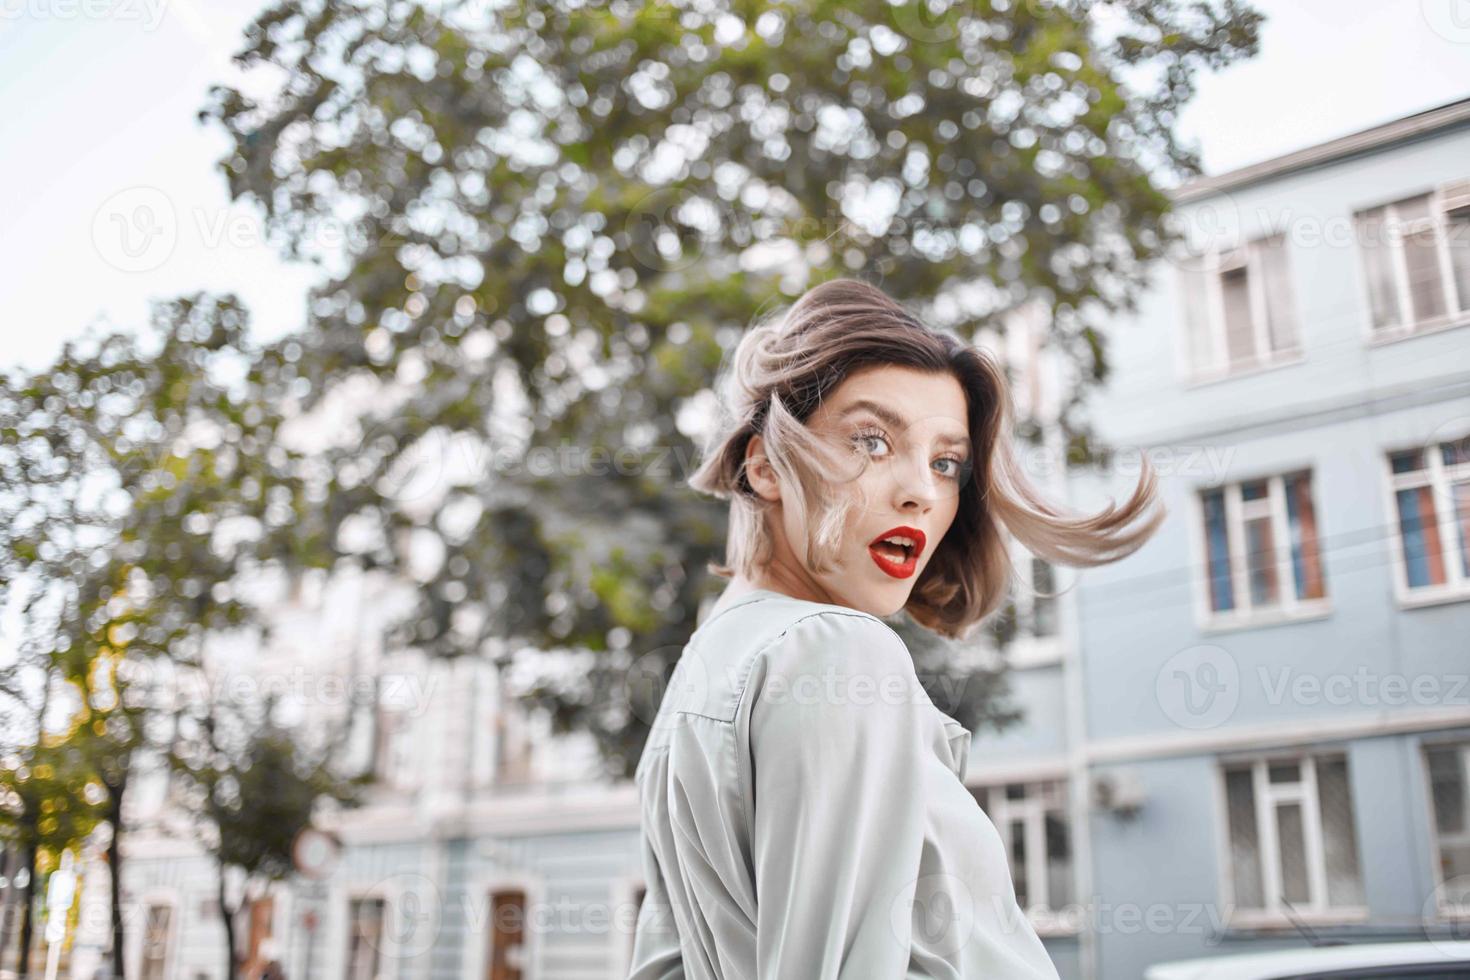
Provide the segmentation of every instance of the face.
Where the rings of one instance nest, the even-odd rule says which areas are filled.
[[[894,365],[881,365],[853,372],[806,421],[810,428],[867,459],[865,468],[845,489],[866,501],[855,507],[844,529],[835,567],[824,573],[812,573],[806,560],[807,529],[794,510],[777,504],[774,513],[775,554],[768,581],[756,584],[804,598],[844,605],[884,617],[904,608],[914,585],[954,520],[971,462],[967,404],[963,386],[949,373],[931,373]],[[768,499],[779,498],[781,489],[770,468],[754,463],[750,477],[753,487]],[[762,455],[761,437],[752,438],[748,456]],[[902,545],[882,542],[885,537],[905,540]]]

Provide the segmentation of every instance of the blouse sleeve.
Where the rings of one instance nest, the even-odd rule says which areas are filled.
[[[750,722],[754,793],[754,855],[757,901],[757,975],[766,980],[826,980],[905,976],[911,952],[912,900],[919,871],[925,828],[921,757],[923,747],[918,683],[910,656],[900,637],[881,621],[863,614],[821,613],[802,619],[767,651],[767,671],[751,710]]]
[[[683,963],[679,934],[672,908],[656,855],[645,829],[642,833],[642,858],[646,891],[638,913],[630,971],[626,980],[684,980],[686,975]]]

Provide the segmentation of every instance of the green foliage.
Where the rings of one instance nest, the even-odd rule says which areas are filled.
[[[0,830],[13,845],[34,845],[38,854],[40,872],[54,870],[63,851],[75,848],[100,821],[103,794],[76,739],[46,739],[25,760],[11,759],[0,765]]]
[[[239,868],[249,878],[267,881],[282,880],[294,871],[292,850],[298,833],[312,825],[313,818],[324,806],[361,804],[367,783],[360,779],[343,779],[332,769],[326,750],[304,744],[298,732],[282,727],[274,720],[275,698],[267,698],[264,704],[247,711],[227,703],[212,704],[195,719],[202,727],[201,738],[179,743],[169,762],[182,781],[180,797],[198,819],[196,825],[203,843],[221,866]]]
[[[114,467],[139,451],[69,418],[105,420],[132,409],[70,407],[103,377],[138,393],[162,429],[148,425],[120,523],[117,548],[89,560],[27,518],[6,535],[7,567],[80,582],[66,634],[88,661],[112,624],[136,630],[129,647],[183,653],[202,632],[248,621],[230,586],[241,569],[272,562],[292,571],[350,563],[408,573],[411,542],[434,539],[439,559],[417,574],[419,604],[388,640],[443,656],[481,655],[488,643],[591,650],[591,666],[572,677],[544,676],[527,695],[561,726],[593,732],[613,772],[632,773],[652,711],[627,683],[632,663],[666,678],[705,598],[718,589],[704,570],[723,548],[724,509],[683,487],[699,455],[696,416],[717,367],[752,317],[837,274],[866,276],[937,324],[969,337],[1023,299],[1042,298],[1052,310],[1052,342],[1078,369],[1064,420],[1070,446],[1089,446],[1083,405],[1089,386],[1105,375],[1108,319],[1133,305],[1148,265],[1170,242],[1162,180],[1198,171],[1197,156],[1171,133],[1200,68],[1217,69],[1255,52],[1260,16],[1242,3],[941,2],[712,0],[696,3],[393,4],[315,0],[276,4],[251,25],[237,60],[263,84],[215,88],[201,114],[232,141],[220,165],[233,197],[257,200],[289,254],[331,262],[328,281],[313,293],[306,333],[247,351],[231,301],[182,300],[163,317],[176,343],[152,359],[122,345],[105,364],[68,354],[65,386],[31,378],[0,415],[5,446],[49,442],[60,467],[0,457],[4,479],[61,483],[85,463],[69,444],[98,445]],[[279,433],[287,417],[325,426],[331,402],[366,381],[330,447],[306,460]],[[1001,720],[993,677],[951,712],[962,721]],[[216,421],[227,434],[213,446],[184,448],[182,421],[193,412]],[[247,367],[234,386],[217,385],[204,367],[222,350]],[[226,516],[250,529],[241,546],[209,547]]]
[[[140,338],[124,332],[67,344],[54,364],[37,373],[0,377],[0,603],[22,598],[21,654],[0,685],[12,734],[21,733],[21,744],[7,745],[6,808],[19,842],[35,841],[43,856],[74,845],[101,819],[120,835],[123,798],[139,751],[164,748],[150,731],[159,721],[176,722],[177,682],[200,670],[206,636],[250,627],[258,612],[238,591],[247,575],[271,565],[295,571],[322,562],[303,458],[279,438],[279,428],[290,409],[291,371],[289,350],[261,351],[246,342],[247,317],[234,299],[195,295],[156,305],[152,333]],[[65,733],[43,732],[38,746],[25,744],[24,733],[36,733],[52,690],[66,692],[69,723]],[[114,926],[121,939],[120,909],[114,908]],[[39,708],[27,691],[43,690]]]
[[[363,479],[363,444],[345,446],[355,482],[333,484],[338,514],[365,514],[384,528],[434,528],[436,509],[363,493],[404,454],[422,453],[424,432],[466,432],[487,459],[524,446],[497,426],[499,378],[514,377],[533,445],[595,447],[633,455],[638,465],[603,471],[572,462],[541,473],[482,468],[436,495],[445,507],[473,502],[481,518],[449,545],[402,639],[447,656],[477,652],[491,636],[598,652],[579,685],[548,677],[533,696],[567,726],[593,729],[615,771],[630,772],[646,729],[636,704],[609,711],[630,659],[656,654],[666,671],[712,584],[701,571],[723,542],[722,507],[694,498],[681,486],[696,457],[696,433],[677,424],[743,327],[759,311],[829,277],[857,272],[965,334],[1024,298],[1043,297],[1053,310],[1053,344],[1075,361],[1081,379],[1064,419],[1071,438],[1086,438],[1079,410],[1087,385],[1107,371],[1102,329],[1110,314],[1131,308],[1147,263],[1169,243],[1160,176],[1195,173],[1198,159],[1170,130],[1200,67],[1219,68],[1255,51],[1259,15],[1242,4],[1135,3],[1113,8],[1105,25],[1088,3],[804,2],[450,4],[433,9],[345,3],[279,4],[253,25],[239,62],[274,64],[290,82],[259,98],[220,86],[203,112],[235,141],[221,165],[234,196],[256,198],[293,254],[326,255],[320,233],[342,213],[358,214],[334,277],[315,294],[302,363],[310,405],[351,376],[408,381],[399,401],[365,412],[378,433]],[[484,607],[480,630],[456,631],[450,619],[467,604]],[[865,218],[860,205],[865,193],[889,194],[891,214]],[[369,560],[392,567],[404,561],[385,532]],[[681,462],[657,473],[655,457]],[[960,287],[982,284],[978,301]]]

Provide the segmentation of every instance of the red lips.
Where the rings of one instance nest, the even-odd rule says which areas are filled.
[[[907,578],[914,574],[919,556],[923,553],[926,541],[924,533],[919,529],[909,526],[897,526],[886,531],[874,538],[868,545],[869,554],[882,571],[894,578]],[[911,547],[905,548],[880,542],[885,538],[895,536],[907,538],[914,542]]]

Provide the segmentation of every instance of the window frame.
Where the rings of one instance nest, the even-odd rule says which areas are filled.
[[[1398,194],[1392,199],[1353,208],[1350,215],[1355,236],[1361,235],[1361,215],[1382,208],[1386,241],[1379,246],[1390,250],[1390,267],[1394,282],[1394,299],[1399,311],[1399,323],[1377,327],[1373,321],[1372,279],[1367,250],[1360,240],[1357,244],[1357,270],[1361,280],[1360,289],[1363,311],[1363,335],[1368,346],[1388,343],[1470,324],[1470,296],[1458,297],[1448,239],[1448,212],[1470,206],[1470,178],[1444,181],[1409,194]],[[1417,230],[1426,224],[1433,229],[1437,267],[1445,313],[1421,320],[1405,319],[1406,314],[1412,316],[1413,305],[1402,226],[1397,217],[1398,206],[1426,197],[1429,217],[1405,223],[1410,229]],[[1455,193],[1467,197],[1463,201]]]
[[[1291,239],[1283,230],[1269,230],[1242,242],[1222,244],[1217,242],[1190,253],[1184,261],[1199,263],[1197,271],[1204,276],[1204,295],[1199,297],[1201,314],[1205,317],[1210,349],[1209,364],[1196,368],[1187,310],[1191,304],[1189,276],[1181,272],[1174,277],[1178,293],[1176,304],[1183,339],[1176,362],[1186,387],[1194,387],[1299,363],[1304,360],[1297,292],[1290,273],[1292,266],[1288,259],[1285,273],[1289,288],[1287,315],[1294,325],[1295,345],[1277,350],[1271,348],[1271,333],[1262,249],[1263,244],[1279,236],[1281,254],[1285,256]],[[1224,293],[1222,274],[1244,267],[1246,271],[1253,340],[1257,354],[1251,361],[1234,364],[1229,360]]]
[[[1345,747],[1322,747],[1260,753],[1247,756],[1217,757],[1215,767],[1220,892],[1224,907],[1229,909],[1232,926],[1294,927],[1292,918],[1317,925],[1365,921],[1368,917],[1362,841],[1355,840],[1360,880],[1365,896],[1364,905],[1330,906],[1326,878],[1326,853],[1323,837],[1316,767],[1319,760],[1340,758],[1345,762],[1350,791],[1353,777],[1351,761]],[[1249,766],[1250,772],[1264,907],[1244,906],[1237,903],[1232,865],[1233,858],[1227,773]],[[1279,894],[1281,868],[1274,808],[1277,802],[1294,802],[1301,806],[1303,830],[1309,887],[1316,897],[1308,903],[1293,903],[1292,911],[1270,897]],[[1269,767],[1286,762],[1301,767],[1296,792],[1272,790],[1286,785],[1269,782]],[[1355,811],[1353,818],[1354,835],[1358,835],[1360,822]],[[1278,800],[1273,797],[1295,795],[1297,799]]]
[[[1406,609],[1470,600],[1470,576],[1461,569],[1451,483],[1459,478],[1470,479],[1470,462],[1446,467],[1443,458],[1443,445],[1465,439],[1465,435],[1418,444],[1384,448],[1379,454],[1379,465],[1384,478],[1386,526],[1392,532],[1385,537],[1391,550],[1395,597],[1399,606]],[[1404,549],[1403,525],[1399,512],[1397,494],[1401,490],[1418,488],[1428,486],[1436,508],[1435,523],[1441,541],[1442,557],[1446,565],[1446,582],[1441,585],[1410,587]],[[1393,472],[1392,458],[1396,453],[1421,450],[1426,457],[1426,469],[1401,474]]]
[[[376,762],[373,775],[382,787],[396,791],[425,789],[423,767],[413,763],[422,757],[417,754],[421,733],[419,716],[407,710],[380,701],[375,706]]]
[[[1441,890],[1446,883],[1442,875],[1442,863],[1441,834],[1438,824],[1432,775],[1428,755],[1430,750],[1452,748],[1457,750],[1466,776],[1464,787],[1467,821],[1470,821],[1470,737],[1427,740],[1420,742],[1418,753],[1422,775],[1423,799],[1426,810],[1430,835],[1431,875],[1437,895],[1436,902],[1436,914],[1445,921],[1461,921],[1470,920],[1470,902],[1460,906],[1446,905]],[[1464,834],[1470,838],[1470,828]]]
[[[491,867],[485,871],[469,876],[464,893],[474,902],[483,904],[483,931],[470,933],[460,958],[459,980],[485,980],[490,958],[491,937],[493,930],[492,896],[496,891],[515,890],[524,893],[527,914],[522,943],[523,976],[533,978],[542,976],[543,930],[534,927],[538,909],[544,908],[548,900],[547,885],[541,876],[519,871],[498,871]],[[503,848],[493,841],[484,840],[479,843],[477,858],[494,862],[503,862],[507,856]],[[617,932],[615,920],[609,930],[609,934]],[[616,955],[616,949],[609,949],[609,956]],[[630,938],[629,959],[632,951]]]
[[[167,908],[169,912],[162,959],[163,977],[173,976],[178,964],[182,917],[184,910],[184,904],[179,894],[174,890],[154,889],[142,896],[139,904],[144,911],[135,956],[131,962],[130,976],[143,977],[145,965],[148,961],[148,913],[153,907]],[[40,939],[40,929],[36,936]]]
[[[1062,602],[1069,591],[1060,585],[1059,578],[1061,567],[1036,556],[1023,549],[1016,549],[1011,556],[1020,586],[1013,588],[1009,600],[1013,605],[1015,620],[1015,634],[1005,647],[1004,655],[1007,665],[1014,669],[1025,669],[1059,664],[1062,659]],[[1036,614],[1035,569],[1038,562],[1049,565],[1055,594],[1043,600],[1052,602],[1056,628],[1053,632],[1043,634],[1036,631]]]
[[[1034,927],[1042,935],[1064,935],[1076,932],[1076,923],[1069,909],[1077,903],[1078,885],[1077,834],[1070,803],[1071,786],[1065,775],[1048,779],[984,779],[967,781],[967,787],[998,834],[1009,866],[1012,853],[1010,831],[1010,820],[1022,820],[1025,826],[1026,864],[1024,869],[1009,868],[1012,879],[1020,878],[1025,882],[1028,905],[1021,907]],[[1045,820],[1048,813],[1056,813],[1065,824],[1070,858],[1069,883],[1073,896],[1069,904],[1058,906],[1052,904],[1048,876],[1051,854],[1046,842]],[[1022,800],[1009,800],[1005,795],[1008,785],[1022,784],[1026,794]],[[1039,904],[1035,899],[1038,894],[1044,898]],[[1053,786],[1050,801],[1046,792]]]
[[[396,964],[389,966],[392,958],[386,948],[396,946],[392,932],[394,928],[394,917],[398,910],[395,902],[386,894],[367,889],[346,893],[342,920],[344,928],[340,945],[341,965],[338,975],[349,978],[352,967],[351,955],[354,939],[354,905],[367,902],[380,902],[382,909],[379,938],[380,945],[374,951],[375,977],[392,976],[397,973]]]
[[[1189,495],[1195,556],[1193,572],[1197,624],[1202,632],[1212,633],[1322,618],[1332,614],[1332,593],[1326,582],[1326,554],[1322,544],[1322,506],[1317,494],[1316,467],[1309,462],[1263,474],[1242,477],[1225,483],[1195,485]],[[1242,508],[1249,503],[1240,499],[1243,484],[1266,480],[1277,578],[1281,600],[1270,606],[1255,607],[1250,603],[1248,558],[1245,547]],[[1308,489],[1317,519],[1317,560],[1323,571],[1325,593],[1321,598],[1298,599],[1292,567],[1288,512],[1285,493],[1285,477],[1306,473]],[[1221,611],[1213,609],[1209,563],[1209,538],[1204,501],[1205,495],[1216,491],[1224,492],[1226,534],[1232,594],[1236,599],[1235,609]]]

